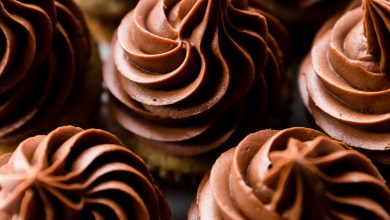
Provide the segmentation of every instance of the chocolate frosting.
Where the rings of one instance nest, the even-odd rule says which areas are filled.
[[[390,18],[390,2],[385,0],[363,0],[364,14],[364,23],[365,35],[367,39],[367,52],[372,55],[376,61],[379,61],[380,72],[390,74],[390,41],[389,43],[390,35],[390,24],[389,26]]]
[[[318,131],[305,128],[291,128],[280,131],[265,130],[249,135],[236,147],[222,154],[213,166],[211,173],[204,178],[198,190],[197,196],[189,213],[189,219],[331,219],[390,219],[390,192],[376,168],[365,156],[349,148],[344,144],[331,139]]]
[[[190,155],[199,154],[216,148],[241,131],[260,124],[265,112],[276,105],[283,76],[283,62],[286,46],[285,31],[278,21],[266,13],[251,5],[251,1],[211,0],[183,0],[179,1],[161,0],[144,0],[139,2],[135,9],[125,16],[112,43],[112,56],[105,66],[104,78],[112,98],[111,109],[116,120],[125,128],[138,136],[141,141],[149,143],[173,154]]]
[[[0,114],[0,142],[13,141],[42,126],[53,119],[60,111],[78,85],[83,83],[87,63],[90,54],[87,30],[81,12],[71,0],[39,0],[35,1],[21,0],[0,1]]]
[[[75,127],[68,126],[59,128],[46,135],[40,135],[27,139],[20,144],[14,153],[0,156],[0,218],[5,219],[40,219],[44,220],[55,219],[71,220],[78,219],[124,219],[170,219],[170,213],[166,203],[142,160],[132,152],[122,146],[121,142],[113,135],[104,131],[95,129],[84,130]]]
[[[390,77],[388,68],[389,50],[389,44],[390,2],[380,0],[364,0],[361,8],[357,8],[346,13],[342,17],[332,19],[323,26],[316,38],[311,53],[302,64],[300,72],[300,90],[305,103],[314,117],[317,124],[329,135],[352,146],[369,150],[377,150],[384,154],[388,154],[390,147]]]

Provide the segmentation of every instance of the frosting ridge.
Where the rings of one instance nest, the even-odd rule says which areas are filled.
[[[270,97],[277,97],[283,75],[284,44],[278,44],[279,38],[274,38],[275,33],[284,33],[278,22],[267,14],[252,6],[250,1],[210,0],[193,1],[189,0],[176,1],[164,0],[140,1],[135,9],[125,16],[113,41],[112,58],[105,67],[104,78],[113,100],[113,113],[118,122],[128,130],[143,138],[153,141],[171,143],[172,151],[181,154],[199,154],[217,147],[231,137],[242,123],[257,123],[274,102]],[[248,102],[252,97],[262,99],[254,105],[257,115],[250,114],[251,120],[245,119],[243,114],[248,108]],[[214,133],[209,139],[208,148],[198,147],[206,142],[204,135]],[[217,123],[225,119],[228,125],[224,129]],[[272,26],[274,33],[269,33]]]
[[[380,72],[387,73],[387,75],[390,71],[390,46],[388,40],[386,40],[390,38],[390,29],[389,25],[390,20],[389,16],[390,12],[390,2],[383,0],[363,0],[364,14],[364,25],[367,41],[368,52],[374,56],[380,63]]]
[[[27,139],[21,143],[13,154],[7,154],[0,157],[0,213],[10,218],[27,219],[128,219],[134,217],[138,219],[170,219],[170,213],[161,193],[155,184],[143,161],[133,153],[122,146],[121,142],[113,135],[104,131],[95,129],[84,130],[75,127],[67,126],[58,128],[47,135],[41,135]]]
[[[44,1],[40,0],[35,2],[10,0],[0,2],[1,17],[0,28],[1,43],[0,50],[1,55],[0,68],[0,138],[2,142],[13,141],[24,136],[33,130],[43,126],[46,122],[54,119],[78,87],[84,82],[86,67],[90,54],[88,33],[81,12],[71,0]]]
[[[211,217],[215,219],[312,219],[342,219],[370,217],[376,219],[386,219],[390,217],[388,211],[390,207],[389,191],[377,169],[365,156],[332,139],[317,131],[305,128],[291,128],[280,131],[265,130],[249,135],[236,147],[222,154],[213,166],[210,174],[205,176],[198,190],[198,194],[189,214],[189,219],[207,219]]]
[[[386,56],[381,56],[375,51],[379,49],[386,51],[388,47],[382,49],[377,46],[385,46],[385,38],[381,37],[384,32],[382,25],[383,20],[378,18],[378,14],[385,16],[382,12],[388,11],[390,6],[387,2],[368,0],[363,2],[362,8],[353,9],[337,19],[331,19],[320,31],[315,40],[311,53],[301,65],[300,76],[300,88],[301,94],[318,125],[329,135],[350,145],[368,150],[377,150],[384,151],[390,147],[390,106],[388,100],[390,100],[390,80],[388,72],[383,72],[385,67],[382,63]],[[376,14],[375,10],[382,11]],[[375,34],[378,38],[374,39]],[[380,52],[385,54],[388,52]]]

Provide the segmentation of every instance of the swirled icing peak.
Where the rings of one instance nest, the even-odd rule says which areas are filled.
[[[62,219],[66,220],[83,219],[94,219],[98,220],[109,219],[170,219],[170,213],[165,201],[142,160],[130,151],[122,146],[121,142],[113,135],[104,131],[95,129],[84,130],[74,127],[68,126],[59,128],[46,135],[41,135],[27,139],[20,144],[14,153],[0,156],[0,219],[36,219],[47,220]]]
[[[387,74],[390,74],[390,41],[389,43],[390,35],[390,1],[386,0],[363,0],[364,20],[364,24],[365,32],[367,40],[368,52],[374,56],[380,63],[380,71]]]
[[[189,219],[350,219],[390,219],[390,192],[378,171],[368,158],[358,152],[351,149],[344,144],[331,139],[318,131],[305,128],[291,128],[280,131],[265,130],[249,135],[236,147],[221,155],[213,166],[211,173],[204,178],[198,190],[197,197],[189,213]]]
[[[390,152],[390,76],[388,71],[389,34],[389,1],[374,1],[368,0],[362,2],[362,7],[355,8],[338,17],[328,20],[317,35],[310,53],[301,65],[299,81],[301,95],[307,107],[314,117],[315,121],[328,135],[349,145],[374,152],[379,151],[385,158]]]
[[[72,0],[38,0],[34,1],[24,0],[1,0],[0,5],[0,142],[13,142],[39,130],[51,121],[55,121],[59,116],[59,112],[63,110],[65,105],[84,83],[87,66],[90,55],[90,45],[88,33],[82,13]]]
[[[125,128],[141,137],[154,142],[165,142],[175,152],[181,154],[199,154],[219,146],[236,133],[237,127],[250,128],[249,123],[259,123],[265,112],[277,102],[284,73],[284,65],[285,33],[279,22],[266,13],[251,5],[251,1],[211,0],[141,0],[133,11],[124,17],[113,41],[113,54],[104,71],[104,78],[115,102],[112,108],[116,119]],[[221,121],[225,121],[225,126],[221,126]]]

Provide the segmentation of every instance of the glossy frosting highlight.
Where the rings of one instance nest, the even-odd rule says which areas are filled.
[[[77,86],[83,83],[90,52],[88,34],[81,12],[71,0],[39,0],[35,1],[15,0],[0,1],[0,107],[0,142],[14,141],[39,128],[55,119]]]
[[[130,151],[122,146],[121,142],[113,135],[104,131],[95,129],[84,130],[75,127],[68,126],[59,128],[46,135],[36,136],[25,140],[21,143],[13,154],[7,154],[0,157],[0,218],[5,219],[40,219],[44,220],[55,219],[94,219],[98,220],[109,219],[171,219],[169,209],[159,190],[142,160]]]
[[[300,90],[305,103],[315,119],[317,124],[327,133],[334,138],[342,141],[352,146],[369,150],[376,150],[384,155],[389,153],[383,152],[390,148],[390,80],[388,68],[389,37],[389,31],[388,27],[390,14],[390,1],[376,0],[363,1],[362,7],[349,11],[339,18],[335,18],[326,23],[317,36],[311,52],[302,64],[300,72]]]
[[[372,54],[376,60],[380,62],[380,72],[390,74],[390,41],[389,43],[390,35],[390,2],[385,0],[363,0],[364,14],[364,23],[365,33],[367,40],[367,47],[368,53]]]
[[[252,6],[250,1],[213,0],[201,0],[197,1],[187,0],[178,1],[168,0],[142,0],[133,11],[126,15],[118,29],[113,42],[112,58],[105,65],[104,78],[112,98],[112,111],[117,121],[125,128],[135,134],[143,141],[152,142],[156,147],[162,143],[164,150],[175,154],[188,155],[199,154],[218,147],[236,134],[238,129],[243,130],[262,123],[264,113],[277,104],[284,71],[284,51],[286,47],[285,33],[279,22],[265,13]]]
[[[209,175],[205,176],[198,190],[197,196],[189,213],[189,219],[390,219],[390,192],[378,171],[368,158],[358,152],[351,149],[344,144],[334,140],[315,130],[304,128],[291,128],[280,131],[264,130],[247,136],[237,147],[230,150],[221,155],[214,165]]]

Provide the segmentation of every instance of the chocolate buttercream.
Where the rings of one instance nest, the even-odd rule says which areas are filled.
[[[14,141],[41,127],[54,119],[59,113],[71,95],[79,85],[83,84],[86,67],[90,55],[88,33],[81,12],[71,0],[39,0],[35,1],[19,0],[0,1],[0,93],[0,142]]]
[[[166,203],[145,165],[141,159],[123,146],[117,138],[111,134],[101,130],[93,129],[84,130],[75,127],[68,126],[59,128],[46,135],[40,135],[27,139],[20,144],[14,153],[0,156],[0,216],[4,219],[38,219],[42,220],[57,219],[71,220],[80,219],[170,219],[170,213]]]
[[[213,166],[210,174],[205,176],[198,190],[197,196],[189,213],[189,219],[335,219],[390,219],[390,192],[376,168],[367,157],[339,142],[331,139],[318,131],[306,128],[291,128],[280,131],[265,130],[249,135],[236,147],[222,154]]]
[[[327,133],[334,138],[342,141],[352,146],[367,150],[376,151],[382,155],[382,162],[389,163],[390,135],[390,80],[388,66],[389,42],[390,2],[382,0],[364,0],[361,8],[350,10],[339,18],[334,18],[327,22],[317,36],[311,52],[301,66],[299,83],[302,97],[309,110],[312,114],[317,124]]]
[[[138,136],[140,141],[147,142],[173,154],[188,155],[200,154],[219,147],[232,137],[245,130],[261,124],[265,112],[276,107],[284,74],[284,50],[287,49],[284,29],[275,18],[253,6],[251,1],[225,0],[183,0],[179,1],[161,0],[141,0],[133,11],[125,16],[112,43],[112,58],[105,64],[104,78],[112,99],[112,112],[117,121],[125,128]]]
[[[385,0],[363,0],[364,14],[364,21],[365,35],[367,39],[367,52],[373,56],[376,61],[379,61],[380,72],[383,73],[390,74],[390,41],[389,43],[390,35],[390,24],[389,26],[390,18],[390,2]]]

